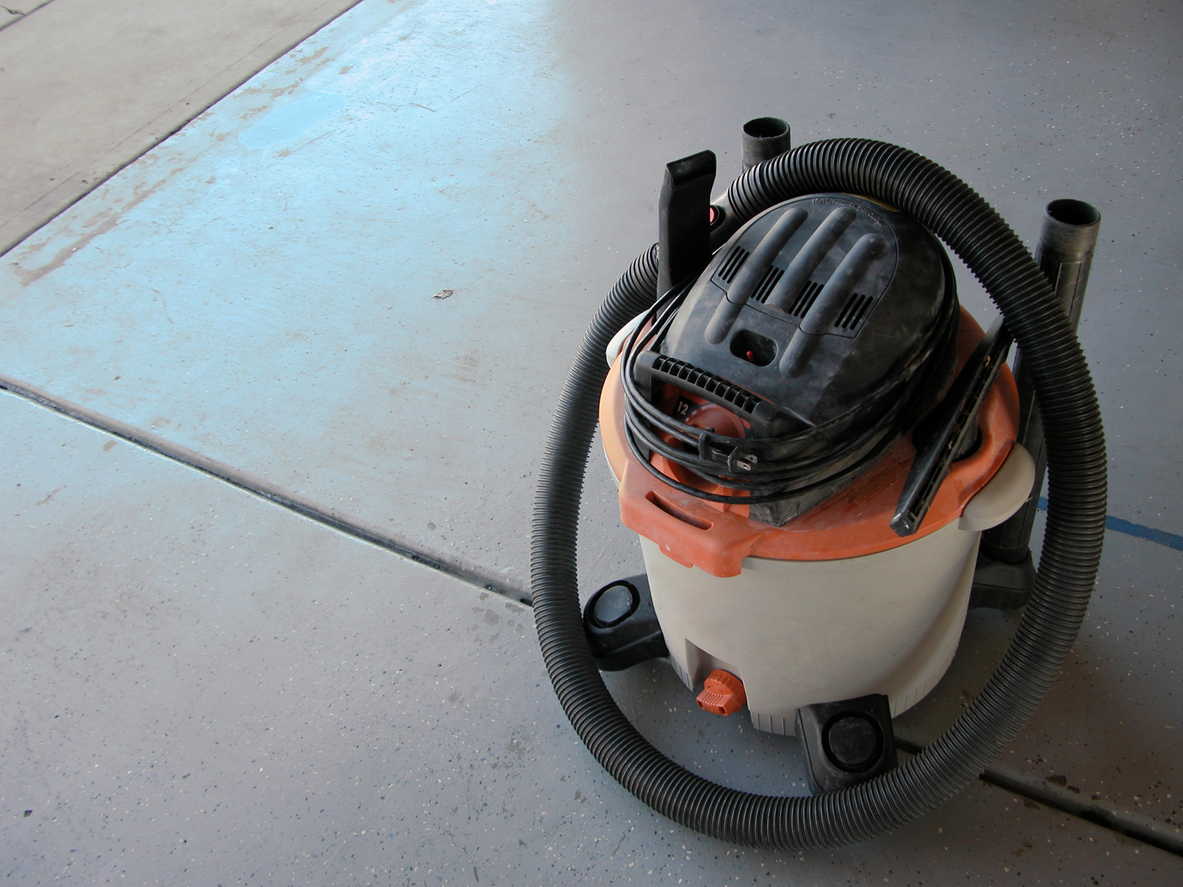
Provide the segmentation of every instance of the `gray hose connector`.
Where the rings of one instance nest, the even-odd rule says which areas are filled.
[[[1077,328],[1101,221],[1100,213],[1088,203],[1073,199],[1056,199],[1047,205],[1034,257],[1046,277],[1074,332]],[[1046,459],[1042,418],[1024,356],[1020,348],[1011,362],[1019,397],[1020,424],[1018,440],[1036,461],[1036,475],[1028,502],[1006,521],[982,534],[981,551],[995,560],[1010,564],[1021,564],[1030,558],[1029,545],[1046,467]]]
[[[747,121],[742,128],[741,146],[742,168],[744,174],[754,166],[783,154],[791,148],[791,132],[788,123],[781,118],[771,117],[761,117]]]
[[[1042,272],[1013,232],[970,187],[936,164],[904,148],[866,140],[836,140],[808,144],[753,168],[730,187],[727,202],[740,223],[765,208],[795,196],[832,191],[861,194],[896,207],[920,220],[966,262],[996,301],[1025,355],[1044,412],[1050,481],[1047,530],[1035,589],[1003,663],[964,713],[933,745],[895,770],[855,787],[813,797],[774,797],[741,792],[714,784],[668,760],[639,734],[615,704],[593,662],[583,633],[576,576],[576,537],[583,476],[596,422],[599,393],[607,370],[601,355],[613,333],[652,302],[657,275],[655,250],[638,257],[615,286],[590,327],[558,405],[540,474],[534,516],[531,571],[535,618],[544,660],[561,704],[588,749],[617,780],[651,807],[681,824],[726,841],[776,850],[839,846],[872,838],[922,816],[963,788],[1013,739],[1053,682],[1078,632],[1099,566],[1106,507],[1106,463],[1100,413],[1083,353]]]

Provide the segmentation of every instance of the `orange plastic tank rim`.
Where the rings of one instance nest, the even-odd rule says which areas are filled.
[[[953,465],[917,534],[900,538],[889,526],[915,452],[907,436],[851,485],[781,528],[750,520],[747,506],[712,503],[678,491],[656,478],[632,457],[624,437],[623,404],[619,359],[607,375],[600,401],[600,418],[604,451],[620,485],[621,519],[626,526],[659,545],[663,553],[685,566],[697,566],[716,576],[737,576],[744,557],[753,556],[781,560],[822,560],[861,556],[897,547],[943,527],[959,517],[968,501],[998,471],[1017,435],[1018,399],[1013,377],[1005,365],[978,413],[983,438],[977,452]],[[958,332],[959,364],[967,360],[984,332],[963,308]],[[671,468],[657,456],[654,464],[666,472]]]

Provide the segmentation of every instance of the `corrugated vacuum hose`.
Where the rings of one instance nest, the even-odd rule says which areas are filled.
[[[857,786],[812,797],[767,797],[721,787],[680,767],[651,746],[626,719],[610,695],[593,660],[584,633],[577,588],[576,535],[584,471],[597,420],[597,403],[606,372],[603,353],[614,333],[653,302],[659,273],[656,246],[636,259],[613,288],[588,331],[560,399],[541,468],[534,514],[531,571],[535,617],[543,656],[560,702],[582,740],[607,770],[631,792],[670,819],[723,840],[762,848],[791,849],[837,846],[866,840],[920,817],[966,786],[1015,736],[1053,682],[1079,630],[1099,567],[1106,509],[1106,462],[1101,418],[1087,365],[1070,323],[1038,265],[1008,225],[972,188],[935,163],[905,148],[868,140],[841,139],[807,144],[753,167],[730,186],[725,211],[742,222],[780,201],[823,191],[864,195],[911,214],[959,255],[996,302],[1020,348],[1038,398],[1046,440],[1049,485],[1047,525],[1036,585],[1008,651],[992,678],[960,718],[929,748],[897,768]]]

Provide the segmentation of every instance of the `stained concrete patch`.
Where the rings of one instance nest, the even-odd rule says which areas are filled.
[[[279,105],[270,111],[262,120],[239,133],[238,141],[247,148],[256,149],[284,141],[291,141],[332,117],[345,106],[345,98],[338,94],[313,91]]]

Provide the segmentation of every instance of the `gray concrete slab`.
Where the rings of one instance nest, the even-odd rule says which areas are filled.
[[[1161,825],[1154,831],[1183,845],[1183,695],[1179,691],[1178,636],[1182,617],[1177,593],[1161,581],[1179,570],[1179,552],[1112,531],[1106,537],[1107,554],[1084,627],[1058,681],[1017,740],[993,766],[997,772],[1025,779],[1042,791],[1129,815],[1132,822],[1145,818]],[[922,704],[899,719],[900,734],[925,745],[962,710],[990,677],[1017,623],[1017,615],[981,610],[971,614],[957,659],[943,681]]]
[[[1103,208],[1105,229],[1082,333],[1106,405],[1114,467],[1113,514],[1175,533],[1180,525],[1174,460],[1179,391],[1173,341],[1180,315],[1168,295],[1178,275],[1177,227],[1167,225],[1178,194],[1178,14],[1171,7],[983,4],[953,13],[935,4],[883,12],[878,5],[806,6],[511,2],[485,6],[386,4],[366,0],[5,256],[0,272],[0,375],[80,406],[92,420],[136,433],[233,479],[250,478],[308,508],[507,587],[524,590],[533,468],[567,360],[602,294],[626,263],[653,238],[654,197],[661,163],[706,146],[719,149],[724,170],[737,171],[735,134],[745,118],[775,112],[791,118],[800,140],[851,134],[895,140],[929,154],[966,178],[1030,236],[1049,197],[1080,196]],[[1125,805],[1148,787],[1157,793],[1150,814],[1173,819],[1174,786],[1153,786],[1154,762],[1176,747],[1153,700],[1179,662],[1173,633],[1142,632],[1143,645],[1088,645],[1066,707],[1051,711],[1046,743],[1037,728],[1015,745],[1015,755],[1073,786]],[[1139,558],[1117,542],[1106,564],[1097,616],[1125,629],[1148,593],[1177,584],[1168,554]],[[636,564],[633,542],[615,523],[610,483],[593,465],[581,554],[589,589]],[[1089,668],[1121,680],[1123,727],[1153,739],[1129,779],[1114,784],[1114,763],[1074,746],[1082,724],[1110,723],[1115,693],[1088,692]],[[663,687],[643,696],[644,681],[670,678],[659,670],[621,679],[642,722],[672,695]],[[979,310],[986,302],[967,280],[962,295]],[[1049,876],[1061,857],[1053,853],[1033,877]],[[1120,579],[1130,558],[1139,562],[1136,582]],[[985,634],[983,650],[996,651],[1001,634]],[[542,679],[537,661],[518,669]]]
[[[4,535],[0,533],[0,600],[8,617],[0,634],[0,691],[4,699],[0,762],[0,869],[10,883],[245,884],[653,884],[1024,883],[1175,884],[1182,869],[1179,859],[978,782],[931,816],[891,836],[843,850],[783,854],[750,851],[696,835],[655,815],[610,780],[579,744],[544,679],[529,610],[320,526],[224,484],[7,395],[0,395]],[[757,733],[738,720],[713,719],[668,693],[671,671],[656,666],[617,677],[613,689],[651,737],[686,763],[741,787],[801,790],[793,740]]]
[[[13,8],[5,6],[0,6],[0,30],[8,27],[16,23],[31,13],[50,2],[52,0],[30,0],[30,2],[22,2],[19,8]]]
[[[482,567],[521,589],[526,585],[526,504],[532,497],[532,467],[569,349],[597,300],[578,271],[581,209],[575,191],[588,182],[557,138],[566,99],[548,69],[544,12],[535,3],[471,8],[366,6],[339,20],[8,256],[0,296],[15,321],[0,351],[3,372],[265,479],[322,508],[472,569]],[[72,319],[30,297],[47,286],[59,308],[87,315]],[[46,362],[88,381],[76,386],[41,371]],[[99,368],[50,356],[96,356]],[[580,287],[579,308],[565,290]]]
[[[0,254],[161,140],[174,132],[261,68],[283,54],[357,0],[255,0],[198,4],[152,0],[112,0],[99,4],[78,0],[58,0],[50,4],[33,2],[0,8],[0,147]]]
[[[629,259],[652,239],[654,195],[663,161],[708,145],[721,150],[724,174],[736,172],[735,135],[743,118],[773,110],[791,117],[801,140],[848,134],[899,140],[954,167],[1032,237],[1045,199],[1072,193],[1102,206],[1106,229],[1082,330],[1109,417],[1114,469],[1113,514],[1170,531],[1182,524],[1170,447],[1154,446],[1146,435],[1178,431],[1172,337],[1153,334],[1179,320],[1168,295],[1178,270],[1172,230],[1149,221],[1171,217],[1177,91],[1170,66],[1179,14],[1119,15],[1120,4],[1087,20],[1067,5],[1055,22],[1015,4],[979,5],[960,18],[913,5],[887,19],[873,6],[835,15],[823,7],[802,7],[789,16],[749,4],[676,13],[670,4],[551,4],[520,0],[482,7],[365,4],[307,43],[6,258],[0,292],[9,321],[0,343],[0,372],[107,415],[143,427],[441,558],[488,569],[516,587],[525,586],[525,509],[503,506],[529,500],[539,444],[568,356],[600,297]],[[981,309],[984,297],[967,284],[964,298]]]

